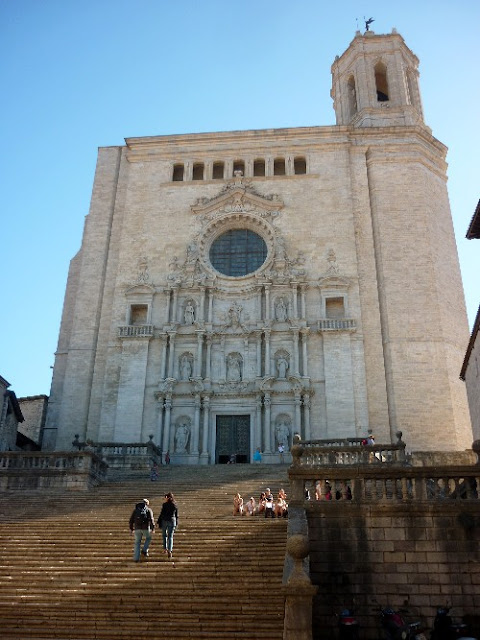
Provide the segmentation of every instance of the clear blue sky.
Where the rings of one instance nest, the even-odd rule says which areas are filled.
[[[226,130],[335,124],[330,91],[330,68],[335,56],[346,50],[358,27],[363,30],[363,18],[374,17],[373,31],[387,34],[395,26],[420,60],[420,81],[426,121],[437,138],[449,147],[449,191],[471,326],[480,302],[480,241],[467,241],[464,236],[479,197],[478,158],[480,147],[479,33],[480,4],[477,0],[363,1],[325,2],[321,0],[246,0],[239,2],[221,0],[0,0],[1,152],[1,235],[0,262],[2,281],[0,328],[0,373],[19,397],[49,393],[69,261],[80,247],[85,215],[88,211],[98,146],[123,145],[124,137]]]

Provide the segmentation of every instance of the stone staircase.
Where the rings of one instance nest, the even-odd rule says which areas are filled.
[[[281,486],[288,492],[286,465],[224,465],[199,467],[160,467],[158,481],[152,482],[146,474],[113,472],[107,483],[87,493],[37,491],[33,492],[4,492],[0,497],[0,620],[2,640],[108,640],[115,638],[127,640],[171,638],[242,639],[281,640],[283,631],[284,599],[281,590],[287,522],[259,517],[232,517],[233,494],[239,490],[246,500],[251,494],[257,499],[260,492],[268,485],[276,495]],[[173,562],[162,553],[161,534],[155,532],[148,561],[133,563],[133,540],[128,531],[128,520],[136,502],[147,496],[157,518],[165,491],[174,492],[179,508],[179,526],[175,536]]]

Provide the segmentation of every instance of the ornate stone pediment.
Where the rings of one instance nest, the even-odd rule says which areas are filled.
[[[344,290],[349,288],[350,284],[350,280],[344,277],[338,276],[332,276],[329,275],[319,278],[318,284],[321,289],[333,289]]]
[[[135,284],[135,285],[128,287],[125,292],[125,296],[147,296],[145,295],[151,296],[155,293],[155,289],[152,285],[146,284]]]
[[[206,198],[200,198],[191,208],[192,212],[197,215],[203,226],[218,216],[235,213],[245,213],[254,214],[265,218],[272,219],[279,215],[279,211],[283,208],[284,204],[276,194],[267,196],[258,193],[251,185],[249,181],[240,176],[236,176],[233,180],[227,183],[218,195],[210,199]]]

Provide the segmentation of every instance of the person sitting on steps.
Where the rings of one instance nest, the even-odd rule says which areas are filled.
[[[252,516],[255,515],[256,511],[256,504],[255,499],[252,495],[245,505],[244,513],[248,516]]]
[[[274,497],[270,490],[270,488],[267,488],[265,494],[265,518],[272,517],[270,518],[275,518],[274,507]]]
[[[236,493],[233,500],[233,516],[238,515],[243,515],[244,508],[243,499],[240,493]]]

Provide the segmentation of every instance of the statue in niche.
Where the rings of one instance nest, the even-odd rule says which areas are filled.
[[[241,323],[241,316],[242,306],[235,302],[229,309],[228,312],[229,322],[230,326],[239,326]]]
[[[189,428],[186,422],[182,422],[176,429],[175,438],[175,449],[176,453],[187,453],[187,446],[189,438],[190,432]]]
[[[139,261],[138,269],[139,269],[138,273],[137,282],[140,283],[148,283],[149,279],[148,265],[148,261],[146,257],[142,257]]]
[[[185,324],[190,325],[194,324],[195,320],[195,308],[191,299],[186,304],[184,312],[184,320]]]
[[[284,297],[282,297],[278,299],[278,300],[275,307],[275,314],[277,321],[281,322],[285,322],[286,321],[288,316],[288,312],[287,307],[283,298]]]
[[[188,246],[187,249],[187,264],[191,264],[195,263],[198,257],[198,248],[196,243],[194,239]]]
[[[330,249],[328,253],[327,259],[329,264],[328,273],[335,275],[339,273],[339,268],[337,262],[336,255],[333,249]]]
[[[181,380],[189,380],[192,375],[192,367],[191,362],[189,357],[186,354],[182,356],[180,366],[180,374]]]
[[[276,437],[278,445],[283,445],[285,448],[285,450],[289,450],[290,423],[289,417],[284,416],[280,417],[275,430]]]
[[[289,365],[287,358],[284,355],[280,355],[277,359],[277,363],[278,377],[280,379],[285,379]]]
[[[229,355],[227,359],[227,381],[241,381],[241,368],[239,360],[235,355]]]

